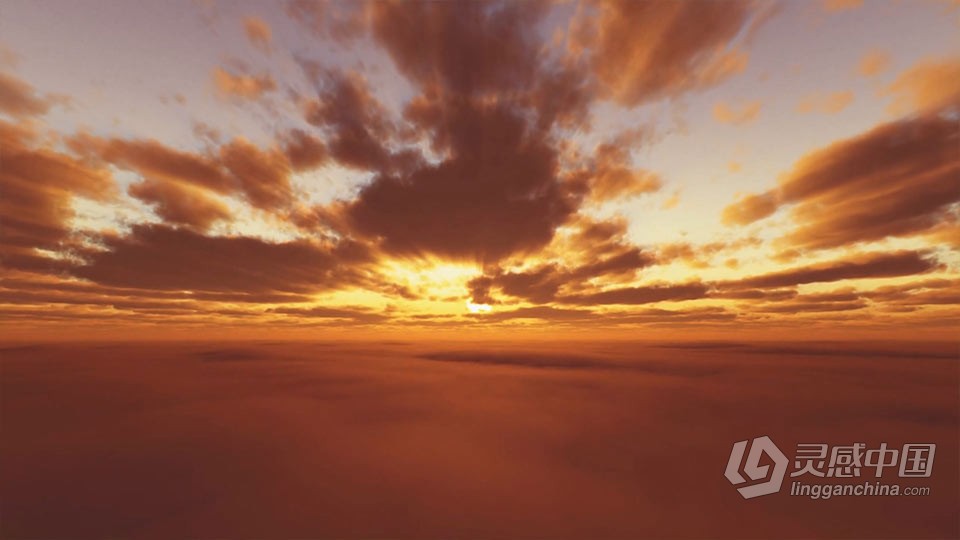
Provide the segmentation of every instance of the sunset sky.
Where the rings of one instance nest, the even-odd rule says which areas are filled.
[[[924,1],[434,3],[174,0],[161,2],[5,0],[0,10],[0,328],[6,336],[325,335],[501,335],[506,331],[552,336],[592,332],[641,337],[683,332],[693,335],[882,335],[888,337],[947,336],[960,325],[960,10],[955,2]]]

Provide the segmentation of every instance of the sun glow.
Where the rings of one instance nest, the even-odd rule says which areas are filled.
[[[451,297],[461,297],[466,289],[466,285],[469,280],[478,276],[482,272],[475,265],[459,263],[450,263],[431,260],[425,261],[392,261],[384,266],[384,274],[394,283],[401,284],[415,291],[438,298]]]
[[[468,300],[466,303],[467,310],[471,313],[487,313],[492,311],[492,307],[488,304],[477,304],[472,302]]]

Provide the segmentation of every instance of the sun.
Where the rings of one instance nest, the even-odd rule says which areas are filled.
[[[468,300],[466,303],[467,310],[471,313],[486,313],[492,311],[492,307],[487,304],[477,304],[472,302]]]

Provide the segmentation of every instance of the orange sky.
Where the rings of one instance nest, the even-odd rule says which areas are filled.
[[[415,337],[706,337],[945,337],[957,329],[960,277],[960,61],[955,2],[582,2],[450,3],[272,2],[42,2],[12,0],[0,22],[0,330],[5,337],[367,337],[373,334]]]

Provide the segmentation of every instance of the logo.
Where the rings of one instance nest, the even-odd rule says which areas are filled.
[[[765,480],[761,482],[737,488],[738,492],[746,499],[775,493],[780,490],[789,462],[787,458],[767,435],[750,440],[736,442],[733,446],[724,475],[734,485],[740,485],[748,482],[741,474],[741,463],[742,470],[751,481]],[[764,453],[773,461],[773,471],[768,464],[760,465]],[[747,448],[750,441],[750,448],[745,463],[743,459]]]
[[[900,479],[924,480],[931,477],[936,451],[936,443],[908,443],[899,448],[890,446],[886,441],[873,448],[863,441],[851,444],[831,445],[823,443],[797,443],[789,495],[794,496],[807,496],[815,500],[825,500],[837,496],[923,496],[931,494],[930,486],[890,483],[885,481],[895,472]],[[724,475],[745,499],[776,493],[781,489],[790,461],[767,435],[734,443]],[[814,478],[806,482],[792,479],[805,476]],[[872,471],[873,482],[863,473]],[[885,478],[884,469],[889,469]]]

